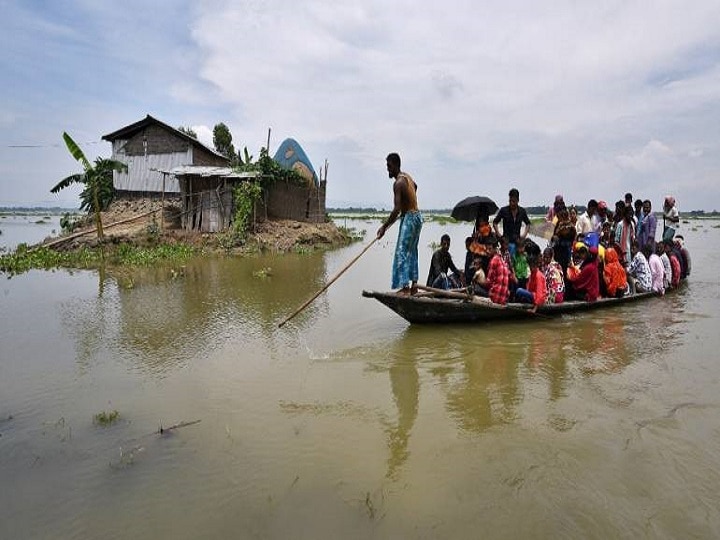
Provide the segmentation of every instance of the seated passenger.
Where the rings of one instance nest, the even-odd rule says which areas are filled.
[[[639,249],[639,245],[637,241],[633,240],[630,245],[631,261],[628,267],[627,272],[628,281],[630,289],[633,294],[641,292],[650,292],[652,289],[652,279],[649,264],[644,254]]]
[[[530,272],[528,261],[528,258],[525,252],[525,243],[520,241],[517,245],[515,254],[511,256],[512,265],[512,269],[516,279],[518,288],[525,288]]]
[[[612,247],[605,249],[605,258],[603,272],[603,279],[608,297],[615,298],[619,298],[625,295],[628,289],[628,284],[625,270],[620,263],[617,251]]]
[[[471,238],[470,239],[470,243],[466,245],[467,249],[474,255],[478,255],[482,257],[488,256],[486,247],[489,242],[494,239],[492,236],[492,228],[489,222],[489,217],[486,212],[478,213]]]
[[[471,267],[472,274],[469,281],[470,292],[475,295],[485,297],[489,296],[488,286],[485,269],[483,267],[483,259],[477,255],[473,260]]]
[[[476,256],[471,250],[471,245],[473,241],[473,237],[467,237],[465,241],[466,251],[466,256],[464,268],[464,274],[466,279],[466,283],[470,284],[469,283],[472,277],[473,269],[473,261]]]
[[[597,259],[597,248],[588,248],[583,244],[576,251],[577,263],[573,262],[568,268],[567,275],[566,291],[569,298],[576,300],[583,300],[588,302],[592,302],[596,301],[599,295],[599,279]]]
[[[543,251],[542,260],[542,270],[545,276],[546,281],[547,303],[562,303],[564,299],[565,287],[565,282],[562,268],[553,258],[554,255],[553,248],[548,247]]]
[[[681,264],[677,256],[673,250],[673,240],[663,240],[663,244],[665,252],[670,262],[671,269],[670,286],[673,289],[679,287],[681,276]]]
[[[523,303],[532,303],[533,305],[530,311],[535,312],[539,306],[545,303],[547,299],[547,289],[545,276],[539,268],[539,260],[535,257],[531,257],[528,261],[530,270],[530,274],[528,279],[527,288],[518,288],[515,293],[516,301]]]
[[[684,237],[681,235],[676,235],[674,238],[674,246],[676,255],[679,255],[679,259],[681,264],[682,273],[681,274],[681,279],[685,279],[686,277],[690,275],[691,269],[691,260],[689,252],[684,245]]]
[[[647,259],[650,268],[652,287],[652,291],[660,295],[664,295],[665,290],[664,283],[664,269],[663,264],[659,256],[654,251],[653,247],[650,243],[646,243],[642,248],[643,253]]]
[[[441,238],[440,248],[434,252],[431,262],[426,286],[443,289],[459,288],[463,286],[463,271],[457,269],[449,252],[450,244],[450,236],[444,233]],[[453,274],[448,274],[451,269]]]
[[[509,291],[510,297],[512,297],[517,286],[517,279],[514,272],[512,261],[512,257],[510,249],[510,241],[505,237],[501,236],[498,241],[499,251],[498,253],[504,262],[509,272]]]
[[[671,286],[672,270],[671,264],[668,256],[665,252],[664,243],[661,241],[656,243],[656,254],[659,256],[662,263],[664,272],[663,281],[664,290],[668,290]]]
[[[507,303],[510,293],[509,287],[510,275],[509,269],[505,260],[497,249],[497,243],[488,244],[488,250],[491,257],[488,268],[487,276],[486,280],[489,292],[489,297],[492,302],[503,305]]]

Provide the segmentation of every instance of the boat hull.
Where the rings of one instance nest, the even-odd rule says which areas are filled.
[[[528,310],[532,307],[528,304],[510,303],[504,306],[477,299],[440,298],[432,296],[417,296],[401,295],[391,292],[362,291],[364,297],[376,299],[412,324],[468,323],[487,322],[512,319],[527,320],[557,316],[566,313],[606,308],[641,301],[645,301],[658,297],[653,293],[642,293],[621,298],[602,298],[595,302],[570,301],[559,304],[547,304],[539,307],[536,314]]]

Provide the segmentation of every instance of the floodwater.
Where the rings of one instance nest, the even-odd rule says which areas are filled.
[[[16,215],[7,213],[0,213],[0,254],[13,250],[21,243],[33,244],[41,241],[45,238],[51,236],[56,236],[61,232],[60,219],[61,215],[55,214],[41,214],[37,213]]]
[[[360,244],[323,254],[196,260],[181,268],[156,268],[113,275],[86,271],[35,271],[1,281],[0,307],[0,539],[156,538],[715,538],[720,536],[720,337],[716,315],[720,297],[720,221],[694,221],[682,227],[694,261],[689,286],[676,295],[615,309],[535,321],[458,326],[411,326],[378,302],[360,297],[361,289],[388,289],[395,230],[370,250],[322,296],[280,330],[277,325],[362,249]],[[421,280],[431,257],[430,243],[447,231],[453,238],[452,252],[460,263],[467,226],[426,223],[421,240]],[[108,427],[93,423],[95,414],[117,410],[120,418]],[[341,221],[373,233],[378,222]]]

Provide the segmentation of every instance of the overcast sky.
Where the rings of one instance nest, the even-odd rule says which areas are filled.
[[[391,184],[385,169],[385,155],[393,150],[401,154],[404,169],[417,180],[420,208],[448,208],[467,195],[487,195],[505,205],[509,188],[518,187],[523,205],[549,204],[561,192],[569,203],[585,204],[590,197],[613,202],[629,191],[659,207],[665,194],[674,194],[681,210],[720,210],[720,4],[719,0],[663,1],[456,1],[432,2],[379,0],[121,1],[0,1],[2,15],[0,45],[0,206],[34,204],[78,206],[77,188],[53,196],[48,191],[59,179],[81,170],[64,147],[61,135],[66,129],[90,158],[110,156],[110,145],[99,137],[150,115],[174,126],[192,126],[203,141],[212,144],[212,127],[221,121],[229,125],[235,146],[257,156],[271,127],[271,154],[287,136],[299,140],[317,170],[328,161],[328,206],[391,206]]]

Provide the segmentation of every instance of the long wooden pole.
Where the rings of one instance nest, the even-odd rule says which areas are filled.
[[[326,290],[346,271],[377,241],[377,236],[357,255],[352,259],[328,281],[326,285],[305,302],[289,316],[281,322],[279,323],[278,327],[281,327],[307,307],[311,303]]]
[[[71,234],[67,236],[61,237],[46,243],[37,244],[30,249],[30,251],[43,247],[48,247],[80,237],[95,232],[92,228],[86,230]],[[158,211],[155,209],[135,216],[111,223],[104,226],[105,230],[112,227],[136,220],[156,212]]]
[[[431,287],[423,286],[418,284],[418,289],[429,292],[442,297],[461,299],[475,303],[480,303],[492,309],[503,309],[522,312],[523,314],[540,318],[550,318],[549,316],[524,308],[494,303],[487,298],[466,294],[468,293],[451,291]]]

